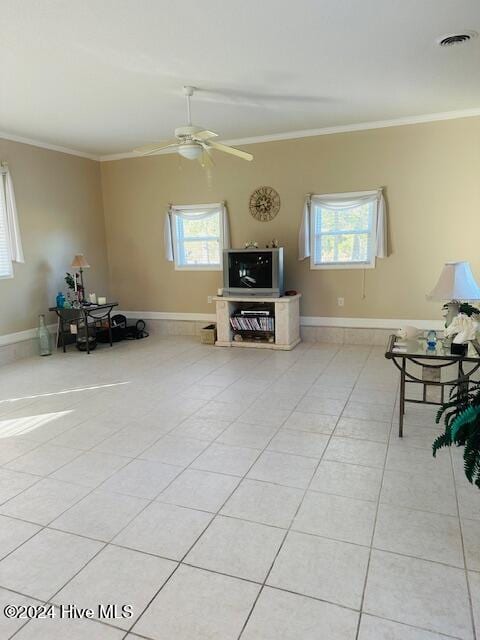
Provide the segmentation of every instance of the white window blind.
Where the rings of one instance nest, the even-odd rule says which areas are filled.
[[[168,260],[174,260],[176,269],[197,270],[220,270],[222,266],[222,257],[223,249],[229,247],[228,236],[228,224],[226,208],[224,204],[196,205],[175,205],[170,207],[165,220],[165,244],[166,256]]]
[[[374,203],[369,202],[347,209],[331,209],[321,204],[313,204],[313,259],[315,265],[371,265],[373,257],[375,210]]]
[[[24,259],[17,214],[13,183],[6,163],[2,163],[0,167],[0,278],[8,278],[13,277],[13,262],[23,263]]]
[[[13,268],[9,245],[9,235],[7,226],[6,207],[4,195],[4,191],[0,186],[0,278],[8,278],[13,276]],[[3,182],[3,175],[0,175],[1,182]]]

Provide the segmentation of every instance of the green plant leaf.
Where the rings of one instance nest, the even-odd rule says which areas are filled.
[[[443,418],[445,429],[444,433],[438,436],[432,444],[432,451],[434,458],[440,448],[455,445],[464,447],[464,470],[468,481],[480,489],[480,382],[471,383],[468,394],[460,394],[457,390],[450,394],[450,401],[443,404],[437,414],[437,423]]]
[[[456,417],[453,421],[451,425],[451,439],[453,443],[456,440],[458,432],[462,427],[475,421],[480,414],[480,406],[476,406],[470,405]]]
[[[451,444],[451,439],[449,429],[447,434],[447,432],[442,434],[436,438],[432,446],[433,450],[433,456],[436,457],[436,454],[439,449],[443,447],[450,446]]]

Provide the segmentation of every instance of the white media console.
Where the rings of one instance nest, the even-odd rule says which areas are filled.
[[[215,344],[219,346],[261,348],[284,350],[292,350],[300,341],[300,319],[299,304],[301,293],[294,296],[272,297],[248,296],[218,296],[213,298],[216,304],[217,339]],[[275,330],[268,336],[268,332],[256,331],[245,331],[243,336],[241,331],[236,331],[232,328],[230,319],[239,308],[254,310],[256,305],[260,308],[267,306],[273,311]]]

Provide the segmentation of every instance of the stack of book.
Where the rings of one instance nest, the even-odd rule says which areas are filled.
[[[274,331],[274,317],[264,315],[258,316],[235,315],[230,318],[231,328],[237,331]]]

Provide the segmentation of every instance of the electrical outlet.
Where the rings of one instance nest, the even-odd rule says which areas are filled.
[[[338,297],[337,299],[337,303],[339,307],[343,307],[345,303],[345,299],[342,297]]]
[[[212,296],[208,296],[207,298],[208,304],[212,304]]]

